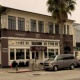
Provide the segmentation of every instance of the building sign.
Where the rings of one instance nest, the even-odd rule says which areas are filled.
[[[2,48],[3,53],[4,52],[8,52],[8,48]]]
[[[47,47],[43,46],[31,46],[30,49],[32,51],[47,51]]]
[[[24,34],[16,33],[15,35],[17,36],[24,37],[26,35]]]

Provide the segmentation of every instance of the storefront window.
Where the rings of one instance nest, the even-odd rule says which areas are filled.
[[[37,51],[36,54],[36,58],[39,58],[39,55]]]
[[[47,45],[47,42],[44,42],[44,45]]]
[[[16,49],[16,59],[24,59],[24,49]]]
[[[55,55],[58,55],[58,49],[55,49]]]
[[[58,46],[58,42],[55,42],[55,46]]]
[[[26,59],[30,59],[29,50],[30,49],[26,49]]]
[[[47,58],[47,52],[44,52],[44,57]]]
[[[32,45],[42,45],[42,42],[32,42]]]
[[[49,47],[50,46],[54,46],[54,42],[48,42]]]
[[[49,58],[53,56],[54,56],[54,49],[50,49],[48,50],[49,56]]]
[[[32,52],[32,59],[36,58],[35,57],[34,52]]]
[[[10,49],[10,60],[14,60],[14,49]]]

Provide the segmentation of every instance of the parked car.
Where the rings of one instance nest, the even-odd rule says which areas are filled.
[[[80,59],[78,59],[77,66],[78,67],[80,67]]]
[[[52,70],[57,71],[58,69],[65,68],[69,68],[73,70],[75,67],[76,65],[77,67],[77,61],[72,54],[62,54],[58,55],[54,56],[56,57],[52,56],[54,57],[50,57],[50,59],[46,60],[43,65],[45,71],[46,70]]]

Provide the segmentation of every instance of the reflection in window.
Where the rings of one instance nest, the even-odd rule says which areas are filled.
[[[10,49],[10,60],[14,60],[14,49]]]
[[[24,49],[16,49],[16,59],[24,59]]]

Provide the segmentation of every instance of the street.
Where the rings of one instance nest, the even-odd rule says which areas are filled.
[[[41,71],[35,71],[29,72],[17,73],[13,73],[9,72],[12,70],[10,69],[3,69],[1,70],[0,68],[0,80],[80,80],[80,68],[77,68],[73,70],[60,70],[56,72],[52,71],[43,71],[45,70]]]

